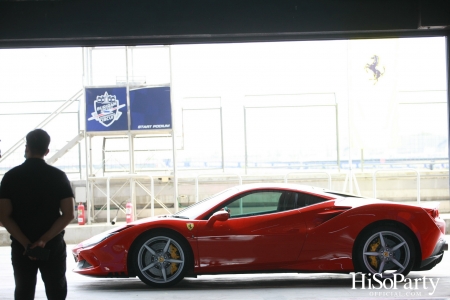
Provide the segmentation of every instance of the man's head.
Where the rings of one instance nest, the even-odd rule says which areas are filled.
[[[47,132],[41,129],[35,129],[27,134],[26,139],[26,152],[25,154],[27,158],[34,157],[44,157],[49,152],[48,147],[50,143],[50,137]]]

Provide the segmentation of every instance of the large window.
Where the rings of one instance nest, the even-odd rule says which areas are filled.
[[[50,49],[0,49],[0,79],[3,87],[0,102],[0,135],[2,154],[11,156],[0,165],[1,174],[23,160],[23,148],[18,148],[12,156],[7,151],[28,132],[48,117],[65,101],[76,95],[76,100],[65,112],[43,127],[52,135],[51,154],[58,152],[83,129],[85,121],[82,117],[83,86],[123,86],[128,81],[132,88],[139,86],[171,85],[171,101],[178,169],[185,171],[220,169],[242,173],[298,169],[347,169],[350,157],[354,167],[363,169],[409,167],[435,169],[448,169],[448,136],[445,37],[417,38],[224,44],[202,45],[176,45],[160,47],[106,47]],[[136,172],[167,171],[173,169],[172,141],[169,135],[152,136],[136,139],[135,168]],[[95,137],[92,141],[93,174],[130,170],[127,136],[121,142]],[[69,158],[58,159],[57,166],[67,171],[76,172],[84,160],[82,148],[72,148]]]

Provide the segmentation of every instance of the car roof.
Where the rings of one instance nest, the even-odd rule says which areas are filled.
[[[289,183],[253,183],[249,184],[244,184],[234,187],[242,192],[249,191],[257,189],[279,189],[294,190],[323,195],[332,196],[336,198],[340,196],[333,194],[328,194],[324,188],[316,187],[305,185]]]

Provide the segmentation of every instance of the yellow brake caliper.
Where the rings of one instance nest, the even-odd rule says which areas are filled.
[[[380,239],[378,238],[372,242],[369,246],[369,251],[374,252],[379,248],[380,244]],[[378,269],[378,261],[376,257],[377,256],[370,256],[368,257],[370,261],[370,265],[376,269]]]
[[[180,257],[176,248],[171,244],[169,250],[170,254],[172,259],[179,259]],[[171,263],[171,274],[173,274],[177,271],[178,267],[179,266],[175,263]]]

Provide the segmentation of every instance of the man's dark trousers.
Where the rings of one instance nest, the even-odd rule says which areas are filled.
[[[66,298],[67,294],[67,283],[65,275],[66,269],[66,245],[62,236],[57,236],[46,244],[45,248],[50,250],[49,261],[34,261],[23,255],[24,249],[21,244],[14,240],[12,241],[11,248],[12,262],[16,287],[15,292],[15,300],[23,300],[34,299],[35,293],[37,270],[39,269],[43,281],[45,285],[46,295],[49,300],[62,300]]]

